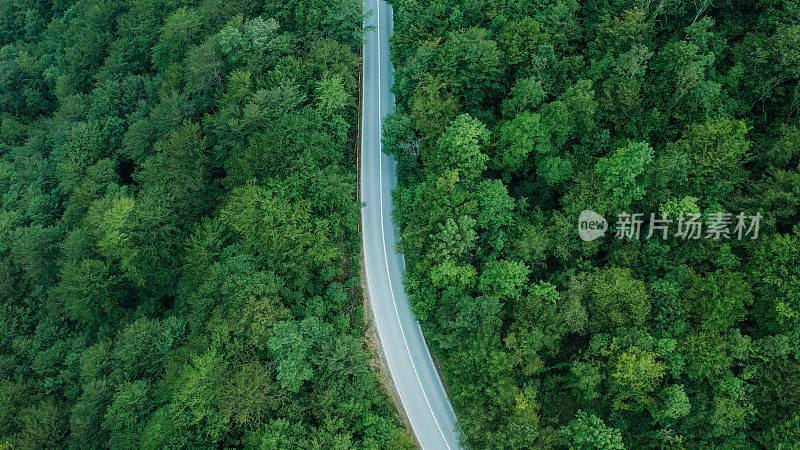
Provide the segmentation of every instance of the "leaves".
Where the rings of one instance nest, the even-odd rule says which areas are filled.
[[[595,167],[603,182],[604,187],[610,192],[610,196],[617,204],[621,210],[627,209],[633,201],[640,200],[644,197],[646,191],[640,180],[642,175],[653,160],[653,149],[646,143],[632,143],[623,148],[619,148],[611,155],[599,159]]]
[[[399,185],[393,196],[407,269],[405,284],[414,312],[442,369],[466,446],[478,448],[770,447],[786,441],[778,435],[795,421],[787,408],[796,379],[796,357],[787,357],[789,333],[797,327],[794,263],[797,211],[797,85],[797,8],[777,2],[745,10],[704,2],[627,5],[573,2],[420,2],[393,0],[395,26],[391,47],[397,110],[384,124],[384,146],[400,160]],[[751,242],[646,238],[651,212],[675,221],[679,213],[724,211],[762,216],[759,239]],[[642,213],[641,239],[617,240],[609,236],[585,243],[576,235],[576,221],[585,209],[611,219],[623,213]],[[773,350],[760,354],[757,341],[764,338]]]
[[[621,434],[619,430],[608,426],[599,418],[595,414],[590,415],[583,411],[579,411],[577,417],[561,430],[570,443],[570,448],[581,449],[593,449],[616,450],[624,449]]]
[[[355,113],[363,32],[360,1],[294,3],[210,0],[191,5],[159,0],[49,2],[0,0],[0,394],[0,445],[27,448],[174,448],[261,447],[381,448],[413,446],[379,387],[360,337],[363,330],[358,262],[360,204],[356,202]],[[291,334],[281,327],[297,321],[299,338],[311,346],[302,360],[292,359]],[[466,252],[474,251],[474,223],[464,220]]]
[[[453,170],[463,179],[469,181],[475,181],[485,169],[488,158],[482,151],[482,145],[489,139],[489,131],[481,122],[466,113],[455,118],[448,126],[445,132],[438,140],[432,154],[426,156],[431,170],[438,173],[448,170]]]
[[[611,388],[614,398],[612,405],[613,409],[640,409],[645,406],[650,407],[655,406],[655,401],[650,395],[659,385],[665,374],[665,365],[657,359],[657,355],[652,352],[642,351],[634,347],[624,352],[617,358],[613,371],[610,375]]]

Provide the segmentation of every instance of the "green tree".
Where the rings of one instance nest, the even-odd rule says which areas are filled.
[[[63,404],[56,403],[52,399],[48,399],[22,409],[18,419],[21,425],[21,429],[14,441],[22,448],[58,448],[64,445],[69,430],[68,411]]]
[[[414,88],[410,108],[410,114],[414,128],[418,131],[426,143],[439,137],[457,114],[460,107],[459,103],[449,88],[449,84],[440,77],[425,73],[422,77],[422,81]]]
[[[483,144],[489,139],[490,132],[480,121],[468,115],[464,114],[455,118],[448,126],[446,131],[438,140],[431,154],[425,155],[426,167],[435,173],[441,173],[447,170],[454,170],[464,181],[476,181],[486,167],[487,156],[482,151]]]
[[[244,247],[255,254],[269,267],[279,267],[282,273],[292,273],[301,284],[309,279],[314,269],[339,257],[339,250],[328,240],[329,221],[319,217],[313,218],[310,203],[304,200],[287,202],[278,191],[265,188],[251,182],[246,185],[233,190],[229,199],[219,212],[221,220],[240,236]]]
[[[492,165],[511,174],[517,174],[523,169],[530,154],[541,153],[545,154],[551,152],[549,136],[538,115],[526,111],[517,115],[510,121],[504,123],[499,130],[499,141],[495,150],[495,154]]]
[[[531,77],[517,79],[508,96],[502,103],[502,108],[504,116],[512,118],[520,114],[525,111],[535,111],[547,97],[547,93],[545,92],[541,81],[537,77],[533,76]]]
[[[174,427],[183,432],[188,432],[206,437],[212,440],[220,439],[230,426],[224,422],[219,403],[225,375],[225,370],[228,364],[216,350],[210,349],[203,354],[194,356],[182,369],[176,383],[176,387],[168,407],[168,413]]]
[[[81,395],[76,402],[70,414],[70,424],[69,443],[77,447],[99,447],[100,442],[107,442],[109,434],[107,428],[103,426],[104,415],[114,396],[114,383],[107,378],[101,378],[83,383]]]
[[[712,426],[711,436],[716,437],[730,436],[741,430],[747,429],[750,423],[755,417],[756,412],[748,396],[749,386],[740,379],[733,377],[729,377],[718,382],[715,387],[718,392],[714,397],[709,421]]]
[[[680,352],[684,356],[686,364],[686,373],[690,380],[715,380],[728,373],[731,363],[730,357],[725,350],[725,344],[721,337],[717,334],[705,332],[689,333],[686,337],[680,344]]]
[[[58,287],[58,291],[62,296],[66,315],[71,319],[85,325],[97,325],[115,319],[119,313],[117,308],[125,296],[124,283],[119,274],[108,262],[92,259],[67,262],[61,272],[61,280]]]
[[[394,111],[386,116],[383,120],[382,125],[382,149],[388,154],[392,154],[398,162],[398,177],[404,178],[408,176],[417,169],[419,161],[420,147],[420,140],[417,136],[412,127],[412,121],[411,117],[398,111]]]
[[[439,69],[444,78],[448,80],[460,102],[469,109],[481,107],[493,99],[497,91],[501,89],[500,79],[502,72],[500,60],[501,53],[497,48],[497,43],[490,38],[487,30],[480,28],[468,28],[462,30],[458,30],[448,35],[438,52],[440,60]]]
[[[130,449],[140,447],[139,439],[144,427],[143,420],[155,406],[149,384],[146,380],[138,380],[122,385],[118,388],[113,400],[106,411],[103,427],[111,432],[108,442],[109,447]]]
[[[132,381],[143,378],[154,378],[163,371],[170,352],[179,346],[182,341],[185,323],[182,319],[173,317],[162,320],[157,319],[151,320],[141,318],[121,329],[117,338],[115,346],[111,354],[111,362],[116,379],[128,380]]]
[[[747,177],[745,165],[750,159],[750,142],[746,139],[747,127],[743,122],[730,120],[711,123],[694,124],[689,126],[681,140],[675,142],[675,147],[689,156],[690,162],[691,186],[693,194],[705,196],[709,201],[722,202],[734,192],[737,181]]]
[[[476,223],[478,227],[486,230],[484,239],[488,247],[490,247],[498,251],[502,249],[505,243],[505,233],[504,229],[510,224],[513,218],[514,200],[508,194],[506,186],[499,180],[484,180],[478,186],[475,194],[479,209]]]
[[[184,53],[186,48],[197,43],[200,36],[202,22],[202,18],[196,9],[182,7],[167,17],[161,30],[158,42],[153,49],[152,61],[154,66],[162,70],[166,69],[171,64],[181,62],[181,57]]]
[[[173,294],[177,283],[178,253],[180,247],[182,231],[177,227],[177,218],[171,201],[172,197],[159,186],[153,186],[143,190],[135,200],[123,190],[108,193],[102,201],[95,202],[89,212],[90,220],[96,224],[101,237],[98,244],[101,255],[119,264],[123,274],[135,287],[158,296]]]
[[[753,281],[756,298],[754,302],[755,318],[764,329],[774,332],[784,329],[796,329],[800,321],[800,291],[797,286],[800,281],[800,276],[797,272],[797,263],[800,258],[800,228],[795,228],[792,234],[770,236],[760,240],[755,250],[748,272]]]
[[[616,450],[624,449],[620,430],[607,426],[600,418],[593,414],[589,414],[581,410],[578,412],[577,417],[561,429],[563,435],[569,448],[585,450],[593,449]]]
[[[277,379],[283,387],[291,392],[298,392],[304,383],[314,376],[314,367],[310,359],[312,350],[317,340],[324,339],[330,335],[331,329],[315,318],[307,318],[300,322],[283,322],[276,325],[268,342],[269,349],[276,355],[276,360],[280,361],[277,368]]]
[[[662,390],[661,395],[661,401],[658,409],[653,412],[654,418],[660,422],[667,424],[681,419],[690,414],[692,407],[688,396],[685,391],[684,385],[669,385]]]
[[[650,395],[660,384],[664,377],[666,368],[663,362],[659,361],[657,353],[641,350],[633,346],[619,355],[614,363],[610,378],[610,382],[613,399],[612,407],[617,410],[640,409],[645,407],[654,408],[657,401]]]
[[[317,83],[316,94],[318,103],[320,108],[327,113],[331,114],[338,113],[346,106],[349,96],[345,90],[342,74],[325,76],[322,80]]]
[[[642,179],[644,173],[653,160],[653,149],[646,143],[630,143],[625,147],[617,149],[613,154],[599,159],[595,167],[598,174],[602,178],[603,185],[610,195],[611,199],[623,210],[629,207],[633,201],[641,200],[646,192],[645,186]]]
[[[483,293],[513,299],[519,298],[522,287],[526,284],[530,270],[524,264],[514,261],[501,260],[488,262],[482,272],[478,285],[478,289]]]
[[[208,190],[207,145],[200,129],[200,125],[187,122],[170,134],[168,141],[155,144],[155,154],[144,161],[140,170],[136,173],[135,178],[141,185],[157,184],[167,193],[173,197],[173,209],[183,216],[193,217],[208,208],[209,199]]]
[[[704,276],[695,275],[688,281],[684,297],[684,308],[702,329],[711,331],[724,332],[730,327],[744,319],[746,315],[746,307],[752,304],[753,299],[751,287],[742,274],[728,272],[721,269]]]
[[[586,300],[586,307],[589,313],[589,324],[592,329],[598,331],[610,331],[617,327],[626,326],[640,326],[645,323],[651,312],[651,305],[645,283],[634,278],[631,269],[611,266],[600,269],[592,274]]]

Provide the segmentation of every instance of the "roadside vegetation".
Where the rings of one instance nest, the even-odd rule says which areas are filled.
[[[397,109],[384,123],[384,148],[398,157],[400,185],[395,192],[395,219],[402,230],[401,249],[407,260],[406,286],[415,313],[441,366],[466,444],[475,448],[795,448],[800,439],[800,160],[800,8],[795,0],[718,2],[494,1],[393,0],[395,25],[392,47]],[[646,239],[650,212],[676,219],[680,213],[700,213],[707,222],[718,212],[736,214],[762,215],[758,237],[689,240],[673,237]],[[622,212],[646,214],[640,239],[615,239],[613,229],[603,238],[586,243],[578,237],[578,216],[588,208],[613,221]]]
[[[406,448],[412,445],[368,365],[359,277],[355,159],[356,111],[362,12],[360,2],[213,0],[182,2],[171,0],[0,0],[0,447],[8,448],[243,448]]]

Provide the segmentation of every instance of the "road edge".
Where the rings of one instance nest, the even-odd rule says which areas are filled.
[[[371,299],[368,286],[365,265],[364,244],[361,215],[363,211],[363,206],[359,213],[358,232],[360,242],[359,249],[359,273],[362,296],[362,304],[364,327],[363,333],[364,344],[370,351],[369,365],[379,382],[385,395],[389,398],[394,408],[396,418],[410,437],[417,449],[422,449],[398,393],[389,369],[379,334],[375,325],[374,313],[371,306]],[[362,46],[361,50],[358,77],[358,103],[356,149],[356,201],[361,204],[361,155],[363,100],[363,85],[364,55]]]
[[[360,267],[361,285],[363,293],[364,327],[365,325],[364,336],[365,344],[370,350],[370,357],[369,364],[379,381],[385,393],[395,408],[396,416],[407,433],[412,439],[417,450],[422,448],[412,427],[410,421],[400,398],[388,367],[381,340],[374,323],[374,316],[369,295],[364,265],[363,244],[360,259]]]

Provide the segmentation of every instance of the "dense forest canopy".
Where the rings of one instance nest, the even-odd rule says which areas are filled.
[[[409,448],[412,444],[369,366],[370,355],[363,345],[364,326],[359,275],[358,204],[356,199],[355,144],[362,13],[359,1],[145,0],[0,0],[0,448],[264,448]]]
[[[392,47],[397,107],[384,123],[384,148],[398,158],[400,185],[394,194],[407,268],[405,287],[438,361],[467,446],[475,448],[796,448],[800,437],[800,9],[798,0],[665,1],[489,0],[449,1],[393,0],[395,25]],[[359,1],[0,0],[0,448],[407,448],[413,445],[371,371],[363,340],[355,164],[356,117],[362,10]],[[687,239],[676,237],[677,223],[666,226],[672,237],[579,239],[577,218],[587,208],[612,221],[624,213],[643,213],[645,231],[651,215],[699,217],[707,224],[725,214],[761,217],[758,236]]]
[[[800,442],[800,150],[800,4],[795,0],[668,1],[484,0],[393,0],[395,25],[392,46],[397,110],[384,121],[384,147],[400,160],[395,218],[402,230],[401,250],[407,258],[406,287],[415,313],[441,366],[466,444],[475,448],[795,448]],[[623,213],[643,213],[645,231],[652,213],[673,218],[697,214],[704,221],[735,216],[761,216],[758,237],[676,239],[676,224],[667,225],[672,239],[648,238],[580,240],[577,225],[580,212],[589,209],[611,220]]]

